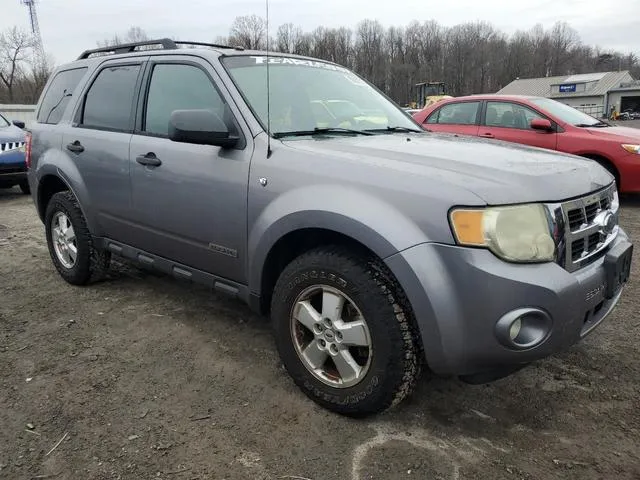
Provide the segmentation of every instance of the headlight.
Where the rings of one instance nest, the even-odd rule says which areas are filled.
[[[550,229],[544,207],[538,203],[524,205],[475,209],[462,208],[453,210],[450,215],[451,224],[455,238],[459,244],[467,246],[485,247],[504,260],[516,262],[541,262],[555,260],[555,243],[550,234]]]
[[[630,153],[640,154],[640,145],[626,144],[622,144],[621,147]]]

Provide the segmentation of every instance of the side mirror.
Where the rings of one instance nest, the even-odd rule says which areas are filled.
[[[13,120],[12,124],[19,128],[24,129],[25,127],[25,122],[17,120]]]
[[[228,148],[235,146],[238,142],[239,138],[235,136],[231,136],[228,128],[224,121],[215,113],[210,110],[201,109],[195,110],[177,110],[172,112],[169,123],[169,138],[173,141],[178,142],[217,146]]]
[[[531,121],[530,125],[532,129],[537,130],[549,132],[553,131],[553,128],[551,123],[548,119],[536,118]]]

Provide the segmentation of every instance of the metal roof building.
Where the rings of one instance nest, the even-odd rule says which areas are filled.
[[[606,72],[525,79],[516,79],[500,90],[497,94],[514,95],[527,95],[551,98],[584,111],[590,115],[601,116],[605,113],[610,112],[612,106],[619,112],[629,109],[640,111],[640,82],[635,81],[628,71]]]

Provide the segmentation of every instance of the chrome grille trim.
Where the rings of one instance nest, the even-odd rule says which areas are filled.
[[[547,206],[552,214],[557,233],[555,240],[558,254],[557,259],[558,263],[571,273],[587,265],[600,256],[617,236],[619,229],[619,202],[616,188],[613,184],[608,187],[579,198]]]
[[[5,153],[23,148],[25,146],[25,142],[0,142],[0,154]]]

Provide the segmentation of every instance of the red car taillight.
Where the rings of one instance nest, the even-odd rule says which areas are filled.
[[[31,164],[32,142],[32,134],[29,132],[26,133],[25,152],[25,161],[27,169],[31,169]]]

